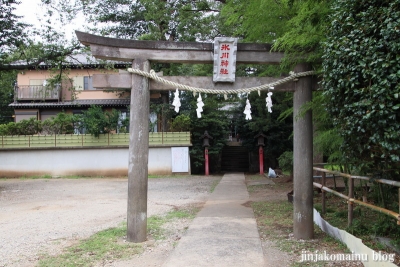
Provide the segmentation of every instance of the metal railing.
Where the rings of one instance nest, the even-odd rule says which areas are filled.
[[[14,101],[23,100],[60,100],[61,91],[61,87],[62,86],[58,85],[54,87],[45,86],[33,85],[20,85],[15,87]]]
[[[348,204],[348,226],[351,226],[353,219],[353,208],[354,204],[357,204],[390,216],[396,219],[399,226],[400,224],[400,214],[390,210],[380,207],[374,205],[367,202],[361,201],[354,198],[354,179],[364,180],[372,183],[373,182],[399,187],[398,191],[399,197],[399,210],[400,208],[400,182],[391,180],[381,179],[376,179],[372,180],[370,177],[362,176],[356,176],[348,174],[316,167],[312,170],[322,172],[321,184],[314,182],[313,181],[313,185],[321,189],[322,197],[322,214],[326,213],[326,191],[346,200]],[[348,195],[343,194],[330,188],[326,187],[326,173],[332,174],[335,176],[342,177],[348,179]]]
[[[73,135],[75,134],[67,135],[39,135],[17,136],[0,136],[0,148],[6,149],[21,148],[31,148],[68,147],[72,147],[117,146],[129,146],[129,133],[121,133],[119,134],[102,134],[98,137],[89,134]],[[157,132],[155,133],[149,133],[149,145],[152,146],[162,145],[171,146],[175,145],[178,146],[191,146],[191,141],[190,132]]]

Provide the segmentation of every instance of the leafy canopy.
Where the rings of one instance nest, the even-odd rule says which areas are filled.
[[[94,25],[89,29],[93,32],[124,39],[128,39],[185,41],[206,40],[212,36],[218,35],[216,31],[218,22],[217,18],[222,1],[196,0],[198,1],[178,0],[173,1],[165,0],[158,1],[148,0],[139,0],[135,1],[127,0],[97,0],[75,1],[42,0],[46,5],[58,10],[63,10],[64,20],[70,20],[79,12],[83,12],[88,21]]]
[[[229,0],[223,8],[221,12],[226,24],[233,28],[232,34],[236,36],[242,37],[244,41],[253,42],[272,43],[274,50],[285,52],[286,58],[282,66],[286,68],[292,68],[296,63],[307,62],[312,63],[318,69],[321,63],[322,47],[329,20],[329,15],[331,11],[330,6],[331,1],[327,0],[255,0],[251,1],[241,0]]]

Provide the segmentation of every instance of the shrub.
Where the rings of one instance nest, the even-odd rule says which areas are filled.
[[[18,124],[19,131],[19,134],[27,135],[31,135],[38,134],[42,129],[41,121],[39,121],[35,118],[31,117],[33,118],[31,118],[27,120],[22,120],[16,124]]]
[[[283,171],[290,172],[292,175],[293,171],[293,152],[291,151],[287,151],[283,153],[282,153],[278,159],[279,165],[279,166]]]
[[[190,130],[191,121],[189,116],[185,114],[180,114],[170,123],[170,127],[171,131],[181,132]]]

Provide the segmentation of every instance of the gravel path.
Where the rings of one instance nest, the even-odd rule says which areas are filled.
[[[55,254],[60,252],[62,248],[103,229],[117,226],[126,219],[127,179],[33,179],[24,180],[18,179],[0,180],[0,266],[35,266],[41,253]],[[210,191],[211,185],[222,177],[189,176],[191,177],[149,179],[148,206],[148,216],[156,215],[165,213],[176,207],[205,202]]]

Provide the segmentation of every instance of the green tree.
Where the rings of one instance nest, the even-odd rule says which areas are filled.
[[[14,71],[9,71],[7,72],[0,72],[0,124],[2,124],[13,121],[12,115],[14,114],[13,109],[8,106],[8,105],[14,101],[14,85],[16,81],[16,72]]]
[[[331,5],[332,1],[310,0],[301,1],[297,0],[262,0],[248,1],[232,0],[223,6],[221,13],[227,24],[234,28],[233,34],[240,36],[246,41],[272,43],[274,50],[285,52],[285,59],[280,66],[283,73],[292,69],[294,65],[300,62],[310,62],[315,70],[321,70],[323,47],[330,24]],[[313,102],[303,107],[303,110],[313,109],[313,120],[316,132],[314,144],[318,152],[328,155],[330,160],[337,161],[341,156],[339,149],[342,140],[334,128],[330,116],[324,107],[327,100],[325,96],[320,93],[314,93]],[[292,125],[292,112],[291,105],[287,105],[288,109],[280,109],[280,118]],[[264,72],[257,65],[259,76],[280,74],[269,67]],[[249,126],[256,128],[263,124],[250,121]],[[292,95],[285,95],[286,101],[290,101]],[[273,95],[279,104],[278,93]],[[288,139],[281,139],[284,143]],[[272,143],[276,145],[276,140]]]
[[[23,29],[29,25],[22,23],[18,21],[21,17],[15,15],[14,12],[19,2],[15,0],[1,0],[0,11],[0,63],[4,61],[12,50],[19,47],[23,43],[25,38],[27,37]]]
[[[343,139],[342,150],[345,160],[359,167],[362,174],[373,173],[379,177],[383,176],[398,179],[400,156],[399,132],[400,102],[399,98],[400,92],[400,66],[399,62],[400,42],[400,1],[347,1],[339,0],[333,5],[334,11],[332,22],[324,52],[324,78],[322,84],[328,101],[326,107],[333,120],[334,125]]]
[[[100,134],[104,133],[105,130],[107,126],[106,117],[101,107],[99,106],[91,106],[88,110],[84,112],[83,117],[83,123],[87,133],[94,135],[95,137],[99,137]]]
[[[204,104],[201,118],[197,118],[197,102],[198,94],[194,97],[192,92],[181,92],[181,101],[182,105],[180,110],[179,117],[190,118],[192,137],[192,143],[193,145],[190,150],[192,169],[193,173],[204,173],[204,155],[203,140],[199,138],[207,131],[212,136],[211,145],[209,148],[210,166],[210,172],[216,172],[220,171],[220,154],[226,142],[229,132],[229,121],[226,112],[220,109],[223,105],[223,96],[212,94],[202,94],[202,99]]]
[[[73,124],[74,118],[75,115],[63,112],[60,112],[54,117],[49,118],[42,122],[42,134],[71,134],[74,132],[74,128]]]
[[[170,124],[170,127],[171,131],[180,132],[189,131],[191,127],[191,121],[189,116],[185,114],[181,114],[177,116],[176,116]]]
[[[97,137],[101,134],[105,133],[109,133],[118,129],[118,124],[120,117],[120,112],[114,109],[110,111],[103,111],[100,106],[91,106],[88,110],[83,113],[82,120],[83,125],[82,126],[86,131],[88,133],[93,135]]]
[[[264,42],[273,44],[273,49],[285,52],[286,58],[283,65],[286,68],[291,68],[295,64],[301,62],[309,62],[319,69],[321,62],[322,48],[322,44],[325,39],[325,34],[329,25],[330,3],[333,1],[325,0],[257,0],[252,1],[240,0],[228,0],[226,5],[224,5],[221,12],[226,24],[234,28],[233,35],[242,37],[244,41],[253,42]]]
[[[106,126],[104,130],[106,133],[115,132],[118,130],[119,123],[120,119],[121,112],[115,109],[110,110],[112,111],[105,111],[105,114]]]
[[[209,1],[205,0],[193,1],[181,0],[173,1],[161,0],[163,1],[141,0],[136,1],[120,0],[109,0],[101,1],[97,0],[79,1],[68,1],[42,0],[48,7],[57,10],[63,10],[64,18],[68,20],[74,17],[77,12],[83,12],[88,20],[95,25],[91,30],[100,34],[125,39],[164,40],[175,41],[179,40],[184,41],[204,40],[208,38],[210,34],[215,36],[218,34],[215,29],[221,3],[226,1]]]
[[[55,28],[53,24],[54,20],[49,19],[48,15],[43,14],[43,20],[40,28],[35,28],[31,25],[21,22],[22,17],[15,15],[16,6],[21,2],[16,0],[1,0],[0,11],[0,123],[5,123],[11,120],[12,113],[12,109],[7,106],[13,102],[14,86],[16,79],[16,72],[13,70],[25,70],[31,68],[37,68],[41,64],[51,65],[58,70],[59,77],[55,76],[55,81],[60,79],[63,68],[60,68],[61,62],[66,56],[71,54],[82,48],[82,45],[76,42],[68,42],[65,38],[63,32]]]
[[[41,121],[39,121],[35,118],[31,117],[33,118],[21,120],[17,124],[19,129],[19,133],[17,134],[24,135],[34,135],[40,133],[42,129]]]
[[[54,24],[53,11],[49,9],[44,9],[40,28],[36,28],[28,24],[19,21],[23,18],[14,14],[16,7],[21,2],[14,0],[1,0],[0,11],[0,71],[9,70],[32,68],[38,67],[42,63],[51,63],[56,66],[60,59],[82,48],[82,45],[76,41],[68,41],[65,36],[63,31],[60,31]],[[20,64],[11,64],[9,63],[19,61]]]
[[[292,150],[292,133],[293,129],[292,120],[292,116],[289,116],[284,119],[279,119],[281,113],[288,109],[290,109],[292,105],[292,96],[287,93],[273,93],[272,98],[273,104],[272,113],[269,113],[266,106],[266,102],[267,92],[261,92],[260,97],[256,91],[247,96],[251,106],[252,116],[252,120],[246,120],[244,113],[246,99],[241,100],[241,105],[236,111],[234,117],[234,121],[236,125],[237,131],[244,145],[248,147],[249,151],[255,152],[258,150],[257,141],[254,137],[260,132],[267,136],[265,140],[264,155],[265,157],[274,168],[277,163],[277,159],[283,152]]]

